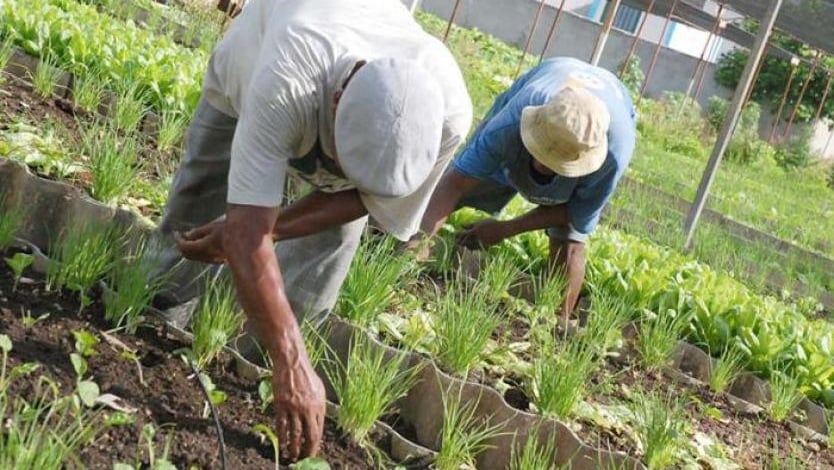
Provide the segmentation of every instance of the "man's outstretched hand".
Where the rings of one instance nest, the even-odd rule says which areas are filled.
[[[307,457],[315,457],[318,453],[323,432],[326,407],[324,385],[311,365],[306,353],[292,361],[293,352],[288,359],[278,359],[273,354],[273,383],[274,405],[277,421],[277,434],[281,442],[286,444],[287,456],[293,461]],[[278,357],[285,354],[279,353]]]
[[[506,223],[490,219],[479,222],[472,225],[464,227],[464,231],[457,236],[456,243],[462,246],[472,250],[486,249],[502,241],[512,235],[508,232]]]
[[[225,220],[219,219],[184,233],[175,232],[174,234],[178,248],[185,258],[194,261],[217,264],[225,263],[226,257],[223,246],[223,237]]]

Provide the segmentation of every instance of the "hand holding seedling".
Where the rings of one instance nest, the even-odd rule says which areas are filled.
[[[486,249],[502,241],[509,236],[505,223],[492,219],[479,222],[468,226],[464,226],[464,230],[457,238],[458,244],[470,249]]]
[[[295,460],[301,457],[314,456],[318,453],[320,442],[324,427],[325,407],[325,393],[323,384],[313,368],[299,337],[298,341],[288,345],[286,351],[279,351],[280,362],[274,362],[273,377],[274,408],[276,413],[278,435],[281,441],[286,443],[290,459]]]

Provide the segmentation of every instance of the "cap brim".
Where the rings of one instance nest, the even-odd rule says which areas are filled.
[[[577,158],[571,160],[555,159],[548,155],[544,146],[537,138],[534,130],[537,112],[545,106],[528,106],[522,110],[520,129],[522,143],[531,155],[542,164],[561,176],[574,178],[585,176],[594,172],[601,168],[607,156],[608,150],[607,139],[600,145],[584,152]]]

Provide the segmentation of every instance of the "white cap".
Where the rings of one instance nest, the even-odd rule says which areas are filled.
[[[544,106],[529,106],[523,109],[520,129],[523,144],[536,160],[559,175],[567,177],[581,177],[594,172],[602,166],[607,156],[608,150],[607,134],[610,123],[610,115],[605,104],[597,97],[587,90],[580,88],[567,87],[558,92]]]
[[[436,80],[416,62],[406,59],[386,58],[371,61],[358,70],[346,87],[340,99],[335,118],[335,139],[337,158],[342,170],[350,181],[362,192],[379,196],[396,198],[409,195],[419,188],[427,178],[437,160],[440,147],[444,116],[444,104],[442,92]]]

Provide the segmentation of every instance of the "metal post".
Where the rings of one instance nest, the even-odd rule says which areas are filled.
[[[451,30],[453,24],[457,16],[462,0],[456,0],[446,29],[443,36],[442,41],[445,43]]]
[[[798,97],[787,122],[786,128],[782,138],[789,137],[793,122],[809,85],[813,78],[820,61],[822,57],[822,53],[819,51],[815,51],[815,59],[809,72],[809,74],[805,81]]]
[[[815,121],[819,121],[822,113],[832,85],[832,80],[834,80],[834,74],[832,71],[828,71],[828,78],[817,112],[815,116]]]
[[[704,82],[706,72],[707,62],[704,65],[704,70],[697,84],[694,97],[696,101],[699,101]],[[721,41],[715,40],[709,52],[708,57],[713,57],[716,51],[720,44]],[[720,34],[717,35],[720,36]]]
[[[556,15],[552,24],[549,30],[541,53],[539,59],[539,63],[542,62],[550,45],[562,15],[567,0],[562,0],[558,9]]]
[[[637,102],[638,106],[645,93],[662,49],[665,36],[676,6],[677,6],[678,0],[674,0],[664,22],[660,38],[658,42],[645,78],[640,90]]]
[[[710,187],[713,181],[719,165],[737,124],[741,111],[741,107],[751,85],[754,72],[762,58],[767,41],[784,0],[772,0],[764,17],[760,22],[760,29],[752,47],[751,52],[740,81],[740,88],[736,90],[726,118],[725,118],[717,141],[698,188],[695,200],[685,222],[685,241],[684,248],[688,250],[691,246],[698,221],[705,206]]]
[[[412,14],[413,15],[419,7],[419,6],[422,2],[422,0],[412,0],[412,5],[411,3],[410,11]]]
[[[790,65],[791,69],[788,80],[781,99],[780,104],[775,115],[768,137],[768,142],[772,144],[774,136],[788,97],[795,75],[798,65],[799,67],[800,62],[799,58],[795,56],[791,57]]]
[[[651,0],[646,11],[643,14],[639,25],[625,60],[622,65],[619,73],[619,77],[622,78],[626,72],[630,63],[630,62],[634,55],[648,17],[653,9],[656,0]]]
[[[763,59],[760,62],[754,75],[754,79],[744,103],[744,107],[751,100],[755,87],[756,82],[767,59],[767,50],[770,46],[769,41],[765,48],[765,51]]]
[[[596,42],[590,61],[589,61],[591,65],[597,66],[608,39],[615,18],[621,2],[621,0],[610,0],[604,21]]]
[[[531,44],[532,39],[537,29],[540,19],[541,15],[546,4],[546,0],[539,0],[539,7],[537,10],[531,29],[529,33],[516,71],[515,76],[517,78],[521,71],[528,51]]]
[[[686,96],[690,96],[694,88],[696,89],[700,89],[704,76],[706,73],[706,63],[705,59],[714,38],[718,31],[723,25],[721,17],[723,13],[724,5],[722,2],[719,7],[715,22],[709,33],[701,54],[697,63],[695,71],[691,79],[686,92]],[[697,82],[697,88],[695,85]]]

